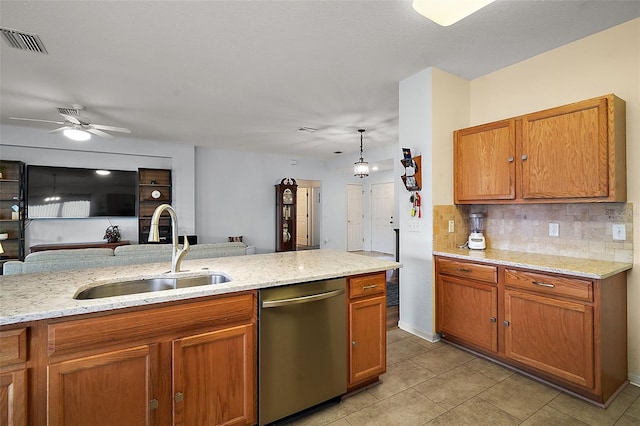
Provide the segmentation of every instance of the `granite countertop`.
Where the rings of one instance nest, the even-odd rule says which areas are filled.
[[[507,266],[527,268],[547,272],[558,273],[593,279],[603,279],[633,268],[633,263],[627,263],[552,255],[491,249],[481,250],[457,249],[445,249],[443,250],[434,250],[432,254],[466,260],[479,261],[500,266]]]
[[[170,262],[71,271],[5,276],[0,278],[0,326],[24,322],[111,310],[235,292],[346,276],[400,268],[400,263],[336,250],[314,250],[192,260],[186,258],[182,265],[183,271],[178,276],[195,276],[215,272],[225,273],[232,278],[230,282],[219,284],[89,300],[76,300],[72,297],[79,291],[102,283],[172,275],[163,272],[170,269]]]

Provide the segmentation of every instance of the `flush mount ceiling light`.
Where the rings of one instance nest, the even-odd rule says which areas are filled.
[[[365,129],[358,129],[358,132],[360,132],[360,157],[358,161],[354,163],[354,176],[362,178],[369,176],[369,166],[368,162],[364,161],[363,156],[363,134],[365,131]]]
[[[75,141],[86,141],[90,139],[91,138],[91,134],[83,130],[72,128],[70,129],[65,129],[63,132],[64,136]]]
[[[442,26],[449,26],[461,20],[493,2],[495,0],[414,0],[412,4],[414,10],[425,17]]]

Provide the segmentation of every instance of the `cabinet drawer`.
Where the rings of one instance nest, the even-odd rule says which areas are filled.
[[[548,295],[566,297],[591,302],[593,301],[593,282],[589,280],[559,277],[540,273],[526,272],[506,269],[505,272],[505,286],[529,291]]]
[[[465,278],[493,283],[497,283],[497,267],[466,262],[448,259],[439,258],[437,262],[438,272],[442,274],[450,275]]]
[[[386,274],[384,271],[377,273],[351,277],[348,278],[349,298],[351,299],[366,296],[383,294],[385,293],[386,279]]]
[[[25,362],[27,361],[27,328],[19,328],[21,329],[8,330],[0,332],[0,366],[5,366]]]

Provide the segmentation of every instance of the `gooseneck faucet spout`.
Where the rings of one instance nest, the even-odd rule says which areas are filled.
[[[190,246],[186,234],[184,237],[184,243],[182,248],[179,247],[178,240],[178,222],[177,215],[173,207],[168,204],[162,204],[156,208],[152,216],[148,241],[151,242],[159,242],[159,223],[161,214],[166,210],[169,214],[171,219],[172,233],[172,259],[171,272],[173,273],[180,272],[181,263],[183,259],[189,251]]]

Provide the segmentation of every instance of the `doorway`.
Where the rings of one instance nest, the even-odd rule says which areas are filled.
[[[395,254],[394,207],[394,182],[371,184],[371,251],[391,254]]]
[[[347,184],[347,251],[359,251],[364,249],[364,214],[363,210],[364,204],[364,186],[361,184]]]
[[[320,190],[321,182],[312,180],[298,180],[296,215],[296,245],[298,250],[318,249],[320,246],[320,203],[321,199]]]

